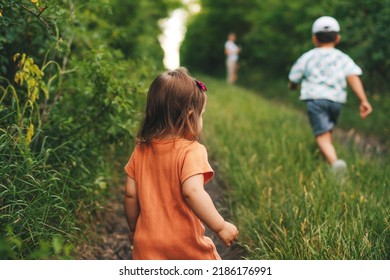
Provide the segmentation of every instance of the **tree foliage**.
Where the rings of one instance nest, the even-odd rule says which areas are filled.
[[[193,17],[189,19],[185,39],[181,47],[180,53],[182,64],[194,70],[201,71],[205,73],[220,75],[224,72],[224,44],[227,39],[228,33],[235,32],[238,36],[238,43],[243,45],[242,37],[250,28],[250,22],[246,14],[253,7],[255,0],[204,0],[200,1],[202,8],[200,12]]]
[[[160,34],[159,19],[167,17],[168,12],[179,5],[178,0],[147,0],[143,1],[113,0],[80,1],[76,0],[5,0],[0,2],[0,203],[0,258],[52,258],[62,254],[66,257],[71,253],[68,245],[76,241],[85,221],[98,205],[111,183],[116,161],[122,160],[121,155],[127,157],[134,139],[133,135],[137,126],[146,87],[157,71],[162,71],[163,52],[156,38]]]
[[[369,88],[378,91],[388,88],[390,56],[389,41],[389,29],[386,27],[390,21],[390,0],[362,0],[352,1],[330,0],[311,1],[307,0],[297,1],[276,0],[220,1],[199,0],[203,9],[189,21],[188,30],[181,51],[181,57],[184,64],[191,68],[211,74],[223,74],[224,60],[223,45],[226,40],[227,34],[232,31],[237,33],[237,41],[243,47],[240,56],[240,64],[244,73],[249,76],[255,76],[261,73],[277,78],[285,78],[293,62],[297,59],[299,55],[313,47],[311,40],[311,26],[315,19],[323,15],[334,16],[340,22],[342,39],[338,47],[347,53],[363,68],[365,83]]]

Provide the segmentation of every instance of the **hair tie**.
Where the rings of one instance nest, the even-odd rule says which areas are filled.
[[[208,91],[207,90],[207,89],[206,85],[202,82],[198,80],[194,79],[195,82],[198,87],[198,88],[204,92]]]

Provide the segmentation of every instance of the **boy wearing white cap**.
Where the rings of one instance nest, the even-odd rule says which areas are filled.
[[[338,119],[342,106],[347,101],[347,93],[346,88],[348,83],[360,101],[360,115],[363,119],[372,112],[372,108],[367,99],[366,94],[359,76],[362,72],[361,68],[346,54],[335,48],[341,39],[339,23],[334,18],[327,16],[319,17],[313,24],[312,29],[312,38],[315,48],[303,54],[295,63],[292,67],[289,74],[289,88],[293,90],[301,84],[300,100],[307,102],[307,113],[319,148],[334,171],[345,170],[347,166],[344,160],[338,159],[332,140],[332,131]]]

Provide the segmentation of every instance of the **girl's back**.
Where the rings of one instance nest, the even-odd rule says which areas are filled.
[[[209,238],[204,236],[204,227],[183,198],[181,186],[184,181],[195,174],[204,174],[205,184],[213,177],[213,171],[208,162],[206,149],[199,142],[182,139],[173,139],[171,140],[155,140],[148,145],[137,146],[125,168],[128,175],[135,180],[140,208],[140,213],[137,223],[137,230],[134,237],[133,259],[220,259],[213,242]]]

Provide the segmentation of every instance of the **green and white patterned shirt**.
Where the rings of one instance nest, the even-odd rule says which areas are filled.
[[[347,93],[346,89],[347,85],[346,77],[353,75],[361,75],[363,70],[346,54],[335,48],[315,48],[303,54],[295,63],[292,67],[288,77],[290,81],[297,84],[301,83],[301,87],[300,100],[321,99],[325,99],[341,103],[346,103],[347,99]]]

